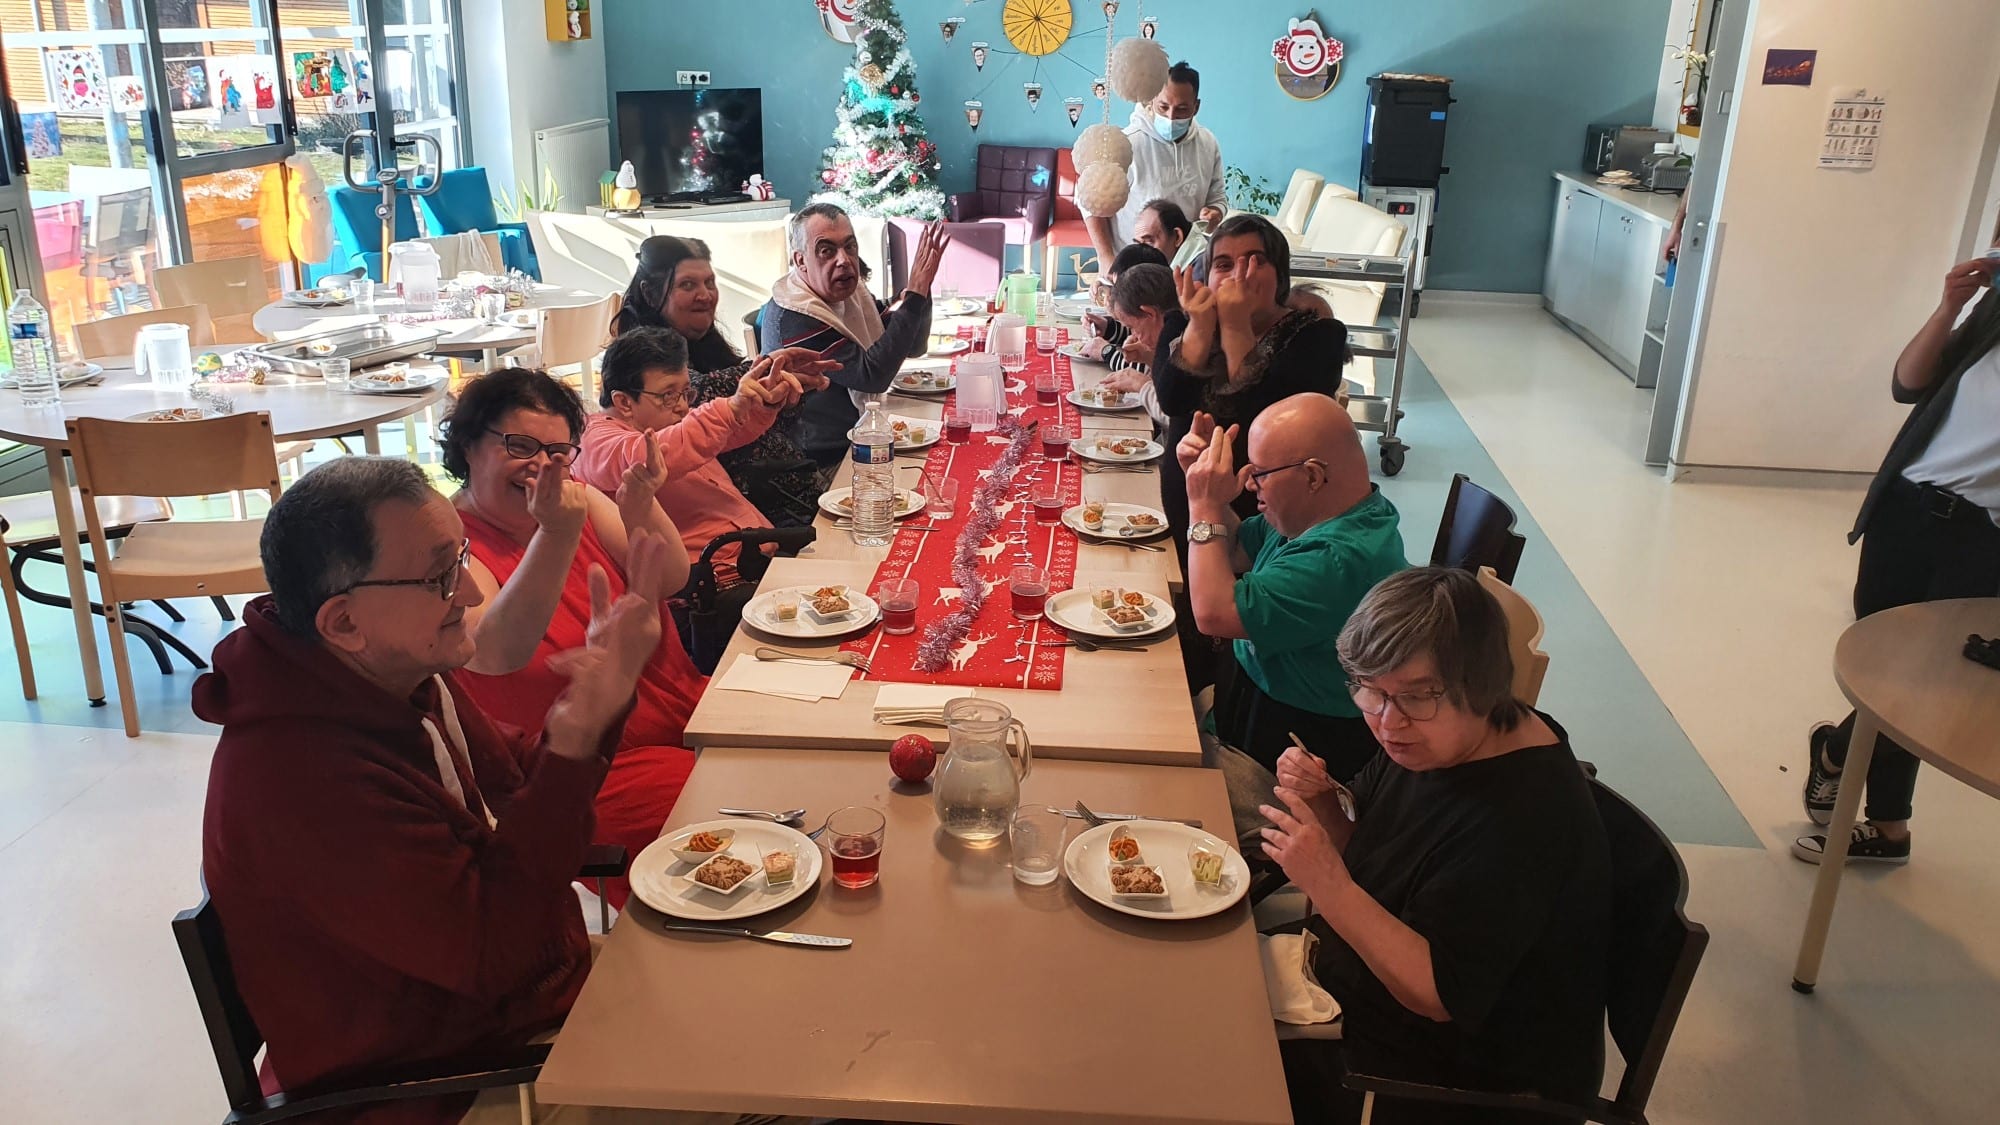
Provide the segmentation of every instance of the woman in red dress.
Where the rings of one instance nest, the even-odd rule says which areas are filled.
[[[444,468],[464,486],[453,500],[463,519],[471,550],[470,574],[488,600],[469,614],[477,651],[463,680],[481,707],[495,719],[534,732],[566,681],[547,667],[551,655],[584,645],[592,610],[587,575],[594,566],[606,571],[614,598],[623,593],[627,530],[651,529],[667,540],[669,558],[662,589],[679,590],[686,582],[689,564],[680,536],[654,497],[666,474],[657,457],[628,469],[614,498],[567,477],[585,421],[576,392],[541,371],[504,368],[465,384],[446,423],[442,444]],[[686,723],[706,684],[676,635],[671,614],[662,604],[662,641],[656,657],[642,674],[618,752],[596,799],[597,842],[621,844],[634,856],[657,837],[694,764],[695,755],[682,747]],[[606,898],[622,909],[629,891],[624,880],[607,882]]]

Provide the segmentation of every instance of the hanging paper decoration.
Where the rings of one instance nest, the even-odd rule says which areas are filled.
[[[334,52],[330,76],[334,88],[332,109],[343,112],[373,112],[375,93],[370,61],[366,52],[342,49]]]
[[[1091,96],[1102,102],[1108,98],[1108,79],[1100,76],[1094,79],[1091,88]]]
[[[987,60],[989,49],[989,44],[982,41],[971,43],[971,56],[977,70],[982,70]]]
[[[1149,16],[1142,19],[1140,25],[1140,37],[1150,40],[1156,38],[1158,26],[1158,19]]]
[[[59,111],[101,111],[106,106],[105,79],[100,52],[95,49],[85,50],[52,50],[44,53],[49,86]]]
[[[940,21],[939,25],[942,38],[945,44],[949,45],[953,40],[958,30],[965,22],[965,17],[950,17]]]
[[[1170,63],[1166,52],[1156,41],[1142,38],[1128,38],[1117,43],[1113,49],[1109,72],[1112,88],[1121,99],[1139,104],[1150,103],[1166,85]]]
[[[62,156],[62,145],[59,118],[55,112],[22,114],[23,135],[27,146],[27,156],[32,159],[42,159]]]
[[[248,128],[254,124],[250,112],[249,76],[247,72],[232,65],[226,56],[208,59],[211,80],[214,85],[214,104],[218,112],[216,127],[222,129]]]
[[[304,51],[292,53],[292,77],[295,95],[302,98],[322,98],[332,96],[331,75],[332,58],[326,51]]]
[[[168,59],[165,64],[166,80],[170,96],[168,100],[172,110],[191,110],[208,108],[211,104],[211,91],[205,62],[200,59]]]
[[[1073,147],[1073,160],[1079,169],[1102,162],[1109,162],[1122,170],[1130,167],[1135,157],[1131,140],[1119,127],[1101,122],[1086,128],[1079,135]]]
[[[143,81],[135,76],[120,75],[109,78],[107,83],[112,107],[120,112],[142,112],[147,108],[148,102]]]
[[[1031,109],[1037,109],[1042,95],[1042,84],[1034,82],[1024,83],[1024,92]]]
[[[1286,34],[1274,42],[1272,50],[1277,81],[1287,95],[1300,100],[1310,100],[1323,96],[1337,82],[1345,51],[1343,42],[1325,35],[1315,11],[1310,11],[1306,17],[1290,19]]]
[[[1096,216],[1113,216],[1124,207],[1130,196],[1130,183],[1125,169],[1112,162],[1099,162],[1079,169],[1075,192],[1076,202],[1085,214]]]
[[[1074,97],[1064,99],[1066,115],[1070,124],[1075,127],[1079,124],[1085,99]]]
[[[823,28],[830,37],[841,43],[855,43],[860,30],[858,19],[859,0],[815,0]]]
[[[969,100],[964,103],[964,111],[969,127],[974,131],[978,130],[983,114],[983,104],[977,100]]]

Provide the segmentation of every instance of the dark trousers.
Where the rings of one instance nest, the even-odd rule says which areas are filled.
[[[2000,595],[2000,530],[1984,510],[1961,502],[1949,516],[1941,515],[1947,500],[1899,477],[1881,500],[1864,536],[1854,596],[1856,619],[1902,605],[1941,600]],[[1919,760],[1886,736],[1879,736],[1866,781],[1866,817],[1877,822],[1909,819]],[[1850,712],[1828,745],[1828,758],[1843,767],[1856,718]]]
[[[1294,1121],[1300,1125],[1349,1125],[1360,1121],[1364,1095],[1347,1089],[1342,1083],[1348,1071],[1343,1042],[1326,1040],[1292,1040],[1279,1043]],[[1566,1118],[1525,1111],[1478,1109],[1412,1100],[1378,1098],[1373,1112],[1374,1125],[1560,1125]]]
[[[1231,654],[1218,661],[1213,713],[1216,734],[1220,741],[1245,753],[1265,768],[1275,771],[1277,759],[1291,743],[1290,735],[1296,733],[1309,751],[1324,760],[1331,776],[1346,784],[1381,750],[1363,718],[1324,715],[1288,705],[1264,692]]]

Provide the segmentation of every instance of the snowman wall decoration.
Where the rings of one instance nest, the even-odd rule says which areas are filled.
[[[831,38],[843,43],[854,43],[859,35],[858,10],[861,0],[815,0],[823,28]]]
[[[1345,51],[1344,43],[1325,34],[1314,10],[1305,17],[1290,19],[1286,34],[1275,41],[1272,50],[1278,84],[1291,97],[1301,100],[1314,100],[1330,91],[1338,79]]]

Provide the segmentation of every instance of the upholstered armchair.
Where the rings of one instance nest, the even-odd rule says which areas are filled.
[[[1023,263],[1034,260],[1028,256],[1029,248],[1041,239],[1051,227],[1057,169],[1057,149],[1042,147],[979,145],[977,157],[975,190],[949,196],[948,218],[955,223],[991,223],[1005,230],[1005,244],[1023,247]]]

